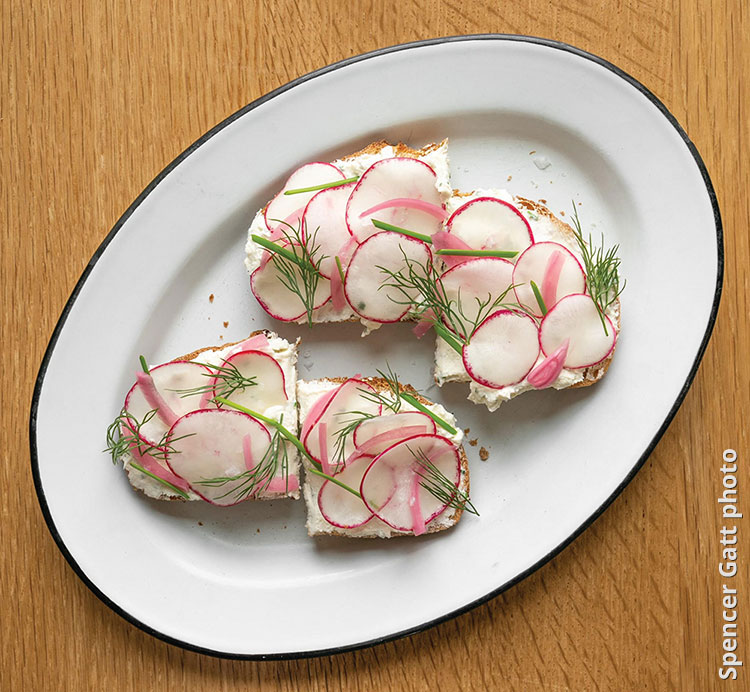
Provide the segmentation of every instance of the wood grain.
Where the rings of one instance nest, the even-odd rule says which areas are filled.
[[[2,270],[3,399],[0,588],[2,595],[0,690],[268,689],[273,690],[722,690],[717,674],[721,629],[718,497],[722,449],[733,447],[740,455],[742,507],[750,514],[747,411],[750,404],[748,297],[750,151],[750,23],[745,2],[705,3],[700,0],[540,1],[489,4],[478,0],[359,1],[309,0],[178,2],[53,1],[44,3],[4,0],[0,5],[0,39],[3,49],[0,89],[0,143]],[[715,333],[695,382],[675,420],[641,472],[604,516],[556,559],[515,588],[466,615],[409,638],[349,654],[288,662],[239,662],[214,659],[173,648],[130,626],[95,598],[71,571],[46,530],[31,484],[27,428],[32,386],[50,334],[73,286],[106,232],[156,173],[211,126],[250,101],[293,78],[331,62],[386,45],[435,36],[484,32],[529,33],[566,41],[614,62],[648,86],[678,118],[704,157],[720,199],[726,237],[726,286]],[[750,658],[750,603],[747,596],[750,528],[742,525],[739,650]],[[750,689],[750,660],[732,689]]]

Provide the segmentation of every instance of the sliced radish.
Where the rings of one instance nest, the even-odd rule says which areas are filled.
[[[407,532],[423,531],[426,525],[446,509],[447,504],[421,486],[422,482],[429,482],[429,473],[422,459],[426,459],[452,484],[459,488],[461,473],[461,462],[457,447],[451,440],[435,434],[426,434],[413,437],[395,444],[386,450],[372,461],[365,473],[360,484],[360,492],[364,502],[373,514],[396,530]],[[415,520],[416,509],[419,515]]]
[[[189,484],[183,479],[175,475],[166,465],[166,463],[148,453],[141,454],[137,444],[133,442],[129,447],[129,451],[135,462],[151,473],[180,489],[186,491],[190,489]]]
[[[232,355],[241,351],[250,350],[255,350],[268,351],[270,348],[270,343],[266,334],[264,333],[260,333],[252,336],[245,340],[234,345],[228,353],[227,358],[231,357]]]
[[[269,257],[251,274],[251,289],[262,308],[271,316],[282,321],[293,322],[306,315],[306,309],[300,297],[292,291],[287,286],[285,277],[279,272],[273,260]],[[326,303],[331,298],[330,281],[321,275],[318,280],[314,296],[313,309],[317,309]],[[294,272],[296,279],[297,285],[302,286],[303,282],[299,271],[295,267]]]
[[[333,395],[321,410],[315,412],[318,416],[307,429],[301,438],[303,444],[313,458],[319,462],[323,463],[323,453],[327,448],[329,457],[333,457],[336,452],[340,431],[349,424],[357,412],[370,413],[377,416],[381,414],[381,406],[370,400],[367,395],[376,393],[374,389],[368,384],[362,380],[351,378],[338,387]],[[347,458],[354,450],[353,436],[349,435],[346,439],[342,458]],[[323,436],[325,447],[321,444],[322,440],[318,429],[325,424],[325,432]],[[310,419],[310,414],[306,417]]]
[[[363,421],[355,430],[353,437],[354,444],[360,453],[376,456],[396,442],[421,434],[434,434],[436,430],[436,424],[430,416],[418,411],[403,411],[392,415],[383,416]]]
[[[437,177],[433,169],[421,160],[401,156],[377,161],[364,172],[351,194],[347,207],[346,220],[351,233],[361,242],[378,231],[371,223],[373,218],[417,232],[429,235],[441,229],[443,220],[440,210],[444,209],[443,200],[436,186]]]
[[[246,460],[246,454],[257,464],[261,463],[269,448],[271,437],[265,426],[246,414],[234,410],[220,409],[207,409],[188,413],[179,419],[170,429],[169,438],[172,450],[167,454],[167,463],[171,470],[190,484],[191,489],[208,502],[222,506],[230,506],[252,495],[247,493],[243,499],[237,495],[248,482]],[[206,485],[204,481],[222,478],[237,478],[218,485]],[[243,443],[243,439],[249,439],[249,443]]]
[[[291,225],[296,226],[306,205],[317,191],[288,195],[284,194],[286,190],[290,190],[309,187],[345,178],[344,174],[334,165],[322,162],[313,162],[304,165],[293,172],[285,183],[281,191],[270,201],[265,210],[264,217],[267,228],[272,231],[282,225],[280,221],[285,221]]]
[[[523,380],[534,365],[539,355],[539,330],[533,319],[526,314],[508,310],[498,310],[486,318],[472,336],[470,342],[463,347],[463,363],[469,375],[476,381],[485,386],[497,389],[517,383]]]
[[[172,362],[156,366],[150,369],[150,377],[144,373],[137,375],[139,379],[126,395],[124,409],[138,421],[143,421],[149,412],[158,407],[153,404],[158,404],[151,395],[150,383],[144,381],[144,376],[151,381],[161,400],[166,403],[169,410],[164,418],[158,411],[140,428],[139,435],[147,444],[156,445],[177,418],[199,406],[199,396],[182,396],[178,390],[188,390],[204,386],[210,383],[211,370],[203,365],[188,361],[172,361]]]
[[[469,326],[477,319],[481,306],[490,304],[505,294],[511,293],[508,302],[512,302],[512,294],[509,290],[512,284],[513,264],[505,259],[493,257],[479,257],[477,258],[464,258],[467,260],[449,269],[442,274],[441,281],[445,298],[452,301],[457,310],[465,317],[464,322]]]
[[[213,396],[224,396],[230,398],[233,402],[257,411],[265,411],[273,406],[283,406],[289,401],[286,393],[284,372],[278,362],[271,355],[255,350],[248,350],[236,353],[222,362],[221,367],[236,368],[243,377],[247,378],[251,377],[255,378],[255,384],[242,389],[238,389],[233,392],[222,393],[222,386],[225,381],[220,377],[214,378],[211,383],[213,387]]]
[[[548,311],[564,296],[584,292],[586,283],[584,271],[576,257],[566,248],[559,243],[545,241],[536,243],[528,248],[518,257],[513,274],[514,289],[518,302],[539,318],[542,314],[531,287],[531,280],[541,289],[541,293]]]
[[[480,197],[463,204],[452,215],[446,225],[446,231],[455,235],[473,249],[479,249],[521,252],[534,242],[532,231],[527,220],[517,208],[502,200],[492,197]]]
[[[381,232],[370,237],[357,248],[347,269],[344,286],[347,300],[354,310],[363,318],[382,323],[399,321],[408,311],[411,305],[405,304],[406,297],[399,289],[384,285],[392,280],[383,269],[396,273],[407,268],[407,260],[415,271],[430,264],[432,256],[428,246],[423,242],[396,232]]]
[[[313,427],[319,420],[331,401],[336,395],[338,391],[343,385],[339,385],[319,396],[313,403],[303,421],[300,434],[300,440],[304,441]]]
[[[344,244],[350,240],[351,236],[345,218],[347,202],[355,184],[350,183],[336,187],[322,190],[311,198],[304,210],[303,219],[304,238],[307,243],[310,238],[313,247],[319,247],[320,256],[324,256],[320,263],[319,269],[322,275],[329,279],[338,271],[335,262],[335,257]]]
[[[349,529],[361,526],[371,520],[374,515],[361,499],[327,479],[322,485],[318,493],[318,506],[325,520],[332,525],[340,528]],[[348,462],[346,466],[335,475],[336,479],[355,489],[359,488],[363,475],[372,461],[373,457],[366,455],[358,455]]]
[[[590,296],[583,294],[572,294],[558,301],[542,320],[539,333],[539,343],[544,354],[550,354],[560,347],[567,338],[570,342],[564,364],[567,368],[581,368],[593,366],[607,358],[615,346],[616,336],[614,327],[610,319],[605,314],[606,333],[595,304]]]

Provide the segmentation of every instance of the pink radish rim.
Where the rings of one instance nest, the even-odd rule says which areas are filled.
[[[207,413],[213,415],[219,413],[223,415],[234,414],[247,418],[253,421],[263,430],[267,437],[270,445],[271,439],[271,435],[267,428],[262,422],[243,412],[232,409],[201,409],[189,412],[179,418],[170,429],[167,436],[167,443],[168,443],[176,426],[184,419],[190,416],[198,415]],[[190,487],[191,491],[198,495],[201,499],[217,507],[231,507],[250,499],[251,495],[230,504],[221,504],[213,501],[204,496],[200,491],[195,488],[193,484],[175,471],[170,462],[170,455],[168,452],[165,456],[165,462],[174,475],[183,480]]]
[[[389,447],[380,454],[374,458],[363,475],[359,490],[362,500],[370,511],[383,522],[394,530],[406,533],[412,532],[413,528],[404,528],[396,526],[382,517],[368,504],[363,491],[363,486],[369,472],[382,456],[399,445],[404,445],[409,442],[419,438],[436,438],[447,443],[453,451],[456,459],[458,476],[455,486],[458,491],[462,477],[461,459],[457,447],[453,441],[439,434],[423,434],[414,436],[398,442]],[[424,521],[425,527],[438,516],[444,512],[449,505],[445,504]],[[390,499],[382,506],[386,506]]]
[[[316,164],[325,165],[331,167],[340,175],[342,180],[346,177],[340,169],[329,162],[313,161],[304,164],[295,169],[287,178],[282,188],[266,205],[263,211],[264,223],[267,230],[271,231],[273,230],[269,224],[269,220],[267,217],[267,213],[268,209],[271,205],[271,203],[284,193],[286,188],[286,184],[292,175],[303,167]]]
[[[369,317],[363,314],[356,308],[350,299],[347,290],[347,282],[352,263],[357,254],[369,241],[378,236],[387,235],[396,236],[406,241],[410,241],[416,243],[425,247],[428,254],[428,262],[432,264],[433,260],[432,253],[428,245],[421,240],[392,231],[381,231],[370,236],[357,246],[346,269],[344,284],[344,293],[347,301],[354,312],[362,318],[372,322],[383,324],[387,324],[399,322],[409,312],[410,307],[406,306],[403,312],[396,318],[386,320]]]
[[[409,411],[401,411],[390,416],[386,418],[393,418],[405,414],[414,415],[418,415],[428,421],[427,425],[433,427],[432,434],[436,433],[437,426],[434,420],[429,416],[423,412],[414,410]],[[355,428],[352,436],[352,440],[357,450],[360,446],[357,440],[357,435],[361,424]],[[414,436],[412,435],[403,439],[407,439]],[[396,428],[395,431],[399,430],[401,428]],[[409,428],[414,426],[405,426]],[[373,437],[378,437],[378,435]]]
[[[449,218],[445,225],[446,232],[450,233],[454,219],[474,203],[486,201],[497,202],[509,208],[518,215],[525,225],[532,245],[535,243],[533,232],[527,219],[517,207],[501,199],[490,196],[483,196],[471,200],[458,207]]]
[[[467,363],[466,350],[470,344],[465,344],[462,348],[462,359],[464,367],[471,378],[480,384],[489,388],[497,390],[517,384],[523,381],[533,368],[536,363],[533,363],[520,379],[500,386],[490,383],[486,380],[473,374],[472,370]],[[522,317],[530,320],[539,333],[539,328],[533,318],[525,313],[518,311],[506,309],[501,309],[492,313],[485,318],[474,333],[474,336],[487,322],[504,314],[509,314],[515,316]],[[537,333],[537,339],[541,338]]]
[[[604,317],[609,324],[613,337],[612,344],[606,355],[600,359],[592,363],[575,367],[563,366],[565,369],[574,370],[580,370],[595,366],[601,363],[611,355],[615,348],[618,337],[618,332],[611,320],[605,313]],[[544,317],[541,321],[539,328],[539,347],[542,354],[546,357],[548,354],[543,350],[541,333],[544,322],[553,310],[564,300],[571,297],[583,296],[593,301],[593,299],[589,294],[583,293],[570,294],[559,300],[556,304]]]
[[[545,245],[555,245],[568,254],[577,264],[584,280],[584,294],[587,288],[587,276],[579,260],[568,248],[561,244],[554,241],[540,241],[534,243],[522,251],[516,260],[513,273],[513,282],[514,286],[513,290],[517,301],[520,305],[520,299],[515,284],[515,271],[525,254],[533,247]],[[539,307],[534,305],[532,306],[526,306],[538,317],[542,317],[541,313],[535,309]],[[551,307],[547,306],[549,311]],[[567,294],[570,295],[577,295],[575,294]]]
[[[357,237],[352,230],[350,222],[350,208],[352,198],[366,178],[366,177],[371,170],[377,166],[386,162],[396,160],[401,160],[416,161],[426,167],[437,180],[437,176],[433,168],[428,164],[420,159],[411,157],[398,156],[396,157],[391,157],[374,162],[371,166],[364,171],[357,182],[355,183],[355,187],[352,191],[345,211],[345,219],[347,227],[351,235]]]
[[[375,515],[371,512],[369,517],[363,521],[356,524],[345,525],[331,520],[324,509],[321,502],[321,496],[325,487],[329,485],[332,481],[325,480],[318,491],[316,498],[316,501],[320,512],[326,522],[338,528],[347,529],[353,529],[364,525],[373,519]],[[373,458],[371,455],[363,454],[350,459],[348,465],[362,459]],[[339,474],[344,469],[342,469],[333,474],[335,476]],[[366,509],[370,509],[365,505]]]

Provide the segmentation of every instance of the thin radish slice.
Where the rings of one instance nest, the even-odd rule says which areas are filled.
[[[306,205],[317,191],[285,195],[285,191],[295,189],[310,187],[345,178],[344,174],[334,165],[322,162],[313,162],[304,165],[294,171],[287,180],[282,189],[269,203],[264,212],[264,218],[268,229],[272,231],[280,226],[280,221],[284,220],[294,226],[301,216]]]
[[[464,316],[464,322],[468,328],[477,320],[481,309],[487,314],[486,307],[505,295],[508,302],[513,302],[513,295],[510,291],[513,273],[513,264],[504,258],[488,257],[470,258],[443,273],[441,281],[445,298],[452,301],[457,310]]]
[[[463,204],[453,213],[446,225],[446,231],[454,234],[473,249],[512,251],[521,252],[534,242],[532,231],[528,221],[516,207],[502,200],[492,197],[480,197]]]
[[[274,406],[283,406],[288,402],[284,373],[278,362],[271,355],[255,350],[249,350],[236,353],[220,363],[222,368],[236,369],[243,378],[255,378],[255,384],[244,388],[231,391],[225,388],[232,382],[220,376],[213,379],[212,384],[213,395],[231,399],[233,402],[257,411],[265,411]]]
[[[253,495],[252,481],[248,482],[246,456],[250,457],[256,465],[262,463],[270,444],[271,437],[265,426],[246,414],[234,410],[218,409],[207,409],[191,412],[180,418],[171,428],[169,434],[171,449],[167,455],[167,464],[174,473],[189,483],[192,490],[205,500],[215,505],[226,506],[235,504]],[[233,479],[222,482],[213,479]],[[242,443],[247,438],[250,443]]]
[[[434,434],[436,430],[436,425],[433,419],[422,412],[414,411],[403,411],[391,415],[383,416],[363,421],[354,431],[353,442],[359,452],[375,456],[381,453],[396,442],[421,434]]]
[[[566,339],[557,349],[548,356],[527,375],[527,380],[535,389],[542,389],[551,386],[559,376],[563,368],[569,345],[569,339]]]
[[[150,369],[150,378],[156,391],[169,409],[166,419],[157,413],[139,428],[139,436],[148,444],[157,445],[176,418],[181,416],[199,406],[199,396],[182,396],[179,390],[189,390],[210,384],[211,370],[203,365],[188,361],[172,361],[172,362],[156,366]],[[142,373],[138,375],[139,381],[131,388],[126,397],[124,407],[127,412],[140,422],[156,407],[152,397],[147,395],[150,385],[144,389]]]
[[[305,208],[303,215],[303,227],[305,243],[310,243],[309,247],[319,247],[319,256],[325,257],[320,262],[319,268],[322,275],[329,279],[338,271],[335,262],[335,257],[344,244],[350,240],[351,236],[345,220],[347,202],[355,184],[350,183],[342,186],[321,190],[312,197]]]
[[[453,486],[459,488],[461,473],[461,462],[457,446],[450,440],[439,435],[427,434],[413,437],[393,445],[373,460],[363,476],[360,486],[360,493],[365,504],[377,517],[397,531],[411,532],[422,529],[447,508],[447,503],[433,495],[422,486],[422,482],[430,484],[431,473],[423,460],[427,459],[437,472]],[[413,492],[415,474],[420,478],[416,498]],[[415,521],[414,512],[417,507],[422,521]]]
[[[293,322],[306,315],[305,305],[297,294],[290,290],[286,283],[287,279],[280,273],[273,260],[269,259],[259,266],[251,275],[251,289],[262,308],[271,316],[284,322]],[[324,277],[320,275],[313,298],[313,309],[318,309],[331,298],[330,281]],[[297,285],[303,287],[303,281],[300,273],[297,268],[293,269]]]
[[[443,250],[470,250],[474,249],[456,235],[445,231],[439,231],[432,235],[432,241],[434,251]],[[440,255],[440,258],[447,267],[452,267],[470,260],[472,257],[453,255]]]
[[[327,479],[320,488],[317,499],[319,509],[325,520],[332,525],[344,529],[352,529],[363,525],[372,519],[373,514],[361,499]],[[373,457],[366,455],[358,455],[348,462],[346,466],[335,475],[336,479],[354,489],[359,488],[364,473],[372,461]]]
[[[441,229],[443,219],[436,216],[436,210],[444,208],[441,195],[437,189],[437,177],[433,169],[421,160],[403,157],[396,157],[377,161],[364,172],[351,194],[347,207],[346,220],[351,233],[361,242],[377,232],[371,221],[373,217],[379,220],[420,233],[430,235]],[[401,200],[400,206],[392,206],[394,200]]]
[[[317,414],[317,418],[306,431],[301,440],[307,450],[316,461],[323,463],[323,450],[319,429],[322,424],[326,426],[324,437],[331,464],[337,463],[337,457],[341,449],[339,442],[341,432],[356,416],[355,411],[379,416],[381,412],[381,406],[368,398],[376,392],[371,386],[362,380],[351,378],[338,387],[334,394]],[[347,435],[343,449],[342,458],[346,459],[354,450],[353,435]],[[310,420],[311,414],[306,417]]]
[[[564,364],[568,368],[581,368],[593,366],[607,358],[614,348],[616,339],[615,329],[610,319],[605,315],[606,332],[592,298],[584,294],[573,294],[561,299],[547,314],[541,322],[539,341],[543,353],[550,354],[560,347],[565,340],[569,339],[570,343]]]
[[[300,440],[304,441],[307,437],[313,427],[319,420],[331,401],[336,395],[343,385],[339,385],[333,389],[319,396],[313,403],[303,421],[300,434]]]
[[[520,382],[524,379],[536,362],[539,354],[539,330],[533,319],[526,314],[508,310],[498,310],[486,318],[472,336],[470,342],[463,347],[463,363],[470,377],[482,385],[497,389]]]
[[[347,270],[344,285],[347,300],[357,314],[366,319],[382,323],[399,321],[408,311],[410,306],[405,304],[406,296],[398,289],[387,285],[392,279],[383,269],[396,273],[407,269],[408,264],[417,272],[431,263],[432,256],[428,246],[421,241],[393,232],[381,232],[370,237],[357,248]]]
[[[584,271],[576,257],[561,244],[549,241],[535,243],[518,256],[513,274],[514,289],[518,302],[536,316],[541,318],[541,312],[531,286],[533,280],[540,289],[547,310],[551,309],[559,300],[567,295],[584,292],[586,283]]]

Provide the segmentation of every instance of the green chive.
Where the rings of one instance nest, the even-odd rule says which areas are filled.
[[[300,259],[294,253],[279,245],[267,239],[252,233],[251,237],[255,242],[271,252],[277,254],[298,265],[300,264]]]
[[[536,283],[532,280],[530,283],[531,287],[536,299],[542,315],[546,315],[548,311],[545,304],[540,291]]]
[[[315,191],[342,186],[354,182],[358,180],[358,176],[354,176],[346,179],[324,183],[308,187],[287,190],[283,193],[286,195],[290,195]]]
[[[335,261],[342,284],[345,282],[345,276],[343,268],[339,257],[335,255]]]
[[[400,392],[400,397],[404,400],[423,413],[427,415],[435,421],[435,423],[453,435],[457,434],[457,430],[422,404],[412,395],[408,393]]]
[[[459,340],[448,330],[441,324],[437,322],[433,322],[433,327],[438,335],[461,356],[463,352],[462,346]]]
[[[139,358],[140,363],[143,371],[147,374],[150,372],[146,361],[143,355],[140,355]]]
[[[326,479],[339,486],[346,490],[352,494],[362,499],[362,497],[360,493],[342,482],[334,477],[324,473],[320,471],[315,468],[310,468],[309,471],[314,474],[321,477]]]
[[[512,258],[519,254],[517,251],[484,250],[462,249],[438,249],[435,254],[450,256],[474,256],[481,257],[485,256],[489,257]]]
[[[381,230],[396,232],[419,240],[428,244],[432,243],[431,236],[406,229],[375,219],[371,219],[372,224],[377,228]]]
[[[138,464],[131,461],[130,466],[147,476],[151,477],[176,493],[185,499],[189,499],[189,495],[180,489],[170,483],[147,470]]]

